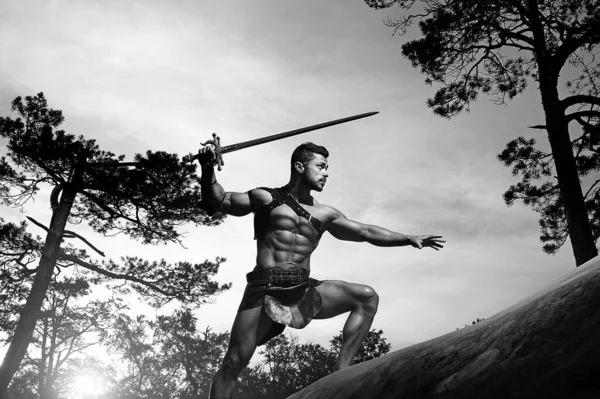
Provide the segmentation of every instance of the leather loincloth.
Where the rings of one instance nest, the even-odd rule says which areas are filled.
[[[270,268],[266,269],[258,269],[247,274],[247,284],[238,312],[262,306],[265,312],[273,322],[270,328],[259,341],[258,345],[262,345],[284,331],[286,325],[295,328],[304,328],[318,313],[321,307],[321,298],[319,294],[314,288],[318,286],[323,282],[309,277],[309,271],[299,268],[290,269],[278,268]]]

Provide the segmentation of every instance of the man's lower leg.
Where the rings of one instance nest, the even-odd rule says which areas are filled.
[[[221,367],[217,372],[213,378],[209,394],[209,399],[228,399],[232,398],[235,388],[237,378],[238,377],[224,371],[224,367]]]
[[[336,371],[349,367],[353,360],[370,328],[377,310],[378,300],[377,294],[364,303],[359,304],[350,314],[343,328],[343,339],[339,354],[335,367]]]

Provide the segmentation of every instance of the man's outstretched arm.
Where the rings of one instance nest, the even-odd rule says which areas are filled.
[[[400,246],[410,245],[416,248],[430,247],[436,250],[443,248],[441,236],[425,235],[407,235],[399,233],[374,225],[370,225],[351,220],[347,218],[338,210],[331,208],[332,212],[332,219],[329,221],[327,229],[335,238],[346,241],[367,242],[373,245],[385,247]]]

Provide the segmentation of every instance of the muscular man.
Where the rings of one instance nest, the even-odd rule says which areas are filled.
[[[412,246],[416,248],[430,247],[436,250],[442,248],[441,236],[424,235],[418,236],[405,235],[376,226],[361,223],[348,219],[337,209],[317,202],[310,194],[312,190],[322,192],[328,177],[328,152],[324,147],[305,142],[293,152],[291,160],[291,177],[286,186],[277,189],[257,188],[244,193],[226,192],[216,180],[213,165],[215,155],[212,146],[204,147],[200,152],[202,170],[201,183],[203,208],[210,212],[216,211],[236,216],[243,216],[253,212],[257,250],[256,267],[247,276],[248,284],[232,327],[228,350],[221,367],[213,379],[209,398],[229,398],[233,396],[236,379],[249,362],[257,346],[281,333],[286,325],[301,328],[313,319],[325,319],[349,312],[348,318],[343,328],[343,341],[336,364],[336,370],[349,367],[371,325],[378,306],[379,296],[370,286],[335,280],[319,281],[309,277],[311,268],[310,259],[324,232],[328,232],[336,239],[369,243],[378,246]]]

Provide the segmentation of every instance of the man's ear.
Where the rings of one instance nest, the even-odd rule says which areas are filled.
[[[303,173],[304,169],[304,164],[302,162],[298,161],[296,161],[294,165],[296,171],[300,173]]]

